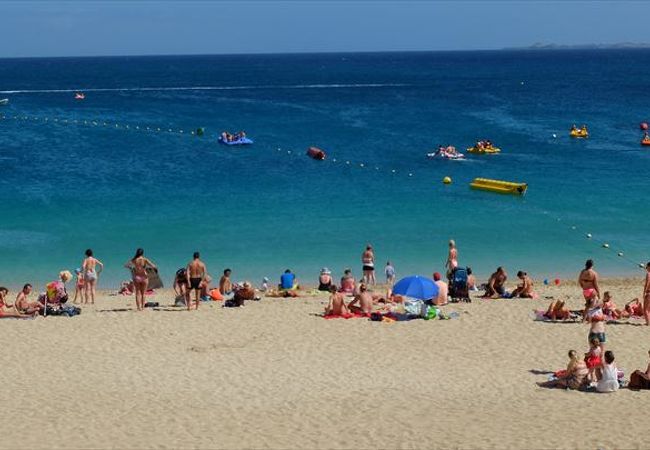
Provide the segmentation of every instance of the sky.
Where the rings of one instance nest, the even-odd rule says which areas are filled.
[[[196,54],[325,52],[463,50],[497,49],[530,45],[537,42],[576,45],[580,44],[629,42],[646,43],[650,41],[645,2],[639,1],[463,1],[408,0],[390,1],[357,0],[157,1],[152,0],[74,1],[0,1],[0,57]]]

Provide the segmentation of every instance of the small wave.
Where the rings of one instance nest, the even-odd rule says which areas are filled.
[[[172,91],[202,91],[243,90],[294,89],[338,89],[373,88],[400,87],[405,87],[409,84],[395,83],[342,83],[340,84],[308,84],[286,85],[254,85],[232,86],[192,86],[170,87],[134,87],[112,88],[88,88],[66,89],[39,89],[17,90],[1,90],[0,94],[62,93],[85,92],[131,92]]]

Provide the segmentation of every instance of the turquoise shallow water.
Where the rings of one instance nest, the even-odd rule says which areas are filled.
[[[650,120],[646,89],[650,80],[650,51],[486,52],[32,59],[0,59],[0,98],[10,98],[10,105],[0,108],[0,200],[4,209],[0,227],[0,285],[47,281],[61,269],[77,267],[88,246],[108,265],[101,284],[109,288],[128,275],[121,267],[139,245],[159,264],[166,280],[199,249],[215,276],[226,266],[233,268],[235,279],[277,277],[287,266],[297,271],[299,279],[311,281],[323,265],[337,272],[350,265],[359,274],[359,259],[366,241],[374,244],[380,264],[391,258],[401,275],[442,270],[449,237],[459,242],[461,262],[485,275],[501,263],[513,272],[522,268],[537,277],[573,276],[589,256],[605,275],[638,274],[634,264],[648,259],[647,193],[650,152],[640,147],[639,121]],[[467,162],[429,161],[423,156],[442,142],[465,148],[481,137],[489,138],[504,150],[495,157],[471,157]],[[470,191],[467,183],[478,176],[529,182],[528,196],[519,198]],[[224,129],[245,129],[256,143],[248,148],[225,148],[216,144],[216,134]],[[592,134],[590,140],[569,140],[567,129],[573,123],[588,123]],[[327,149],[331,159],[320,163],[303,156],[309,144]],[[73,100],[74,89],[87,92],[85,101]],[[188,132],[205,126],[207,136],[195,137]],[[451,187],[440,183],[446,174],[454,178]]]

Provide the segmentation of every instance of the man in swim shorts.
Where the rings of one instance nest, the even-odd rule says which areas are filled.
[[[188,312],[190,310],[191,304],[191,292],[194,291],[195,301],[195,309],[198,309],[200,301],[200,292],[207,273],[206,265],[201,261],[199,252],[195,252],[193,255],[193,259],[187,266],[186,270],[187,274],[188,289],[187,302],[186,300]]]
[[[363,279],[366,284],[370,284],[375,285],[374,263],[375,261],[374,252],[372,247],[369,243],[362,255],[362,261]]]
[[[583,295],[586,301],[590,300],[592,288],[595,292],[596,298],[600,299],[600,292],[598,282],[598,276],[597,272],[593,269],[594,261],[590,259],[585,262],[585,268],[580,273],[578,280],[578,282],[583,291]]]
[[[349,303],[347,307],[350,312],[369,315],[372,313],[373,305],[373,300],[372,295],[368,292],[365,284],[361,283],[359,287],[359,293],[355,295],[354,299]],[[358,302],[359,306],[356,306]]]

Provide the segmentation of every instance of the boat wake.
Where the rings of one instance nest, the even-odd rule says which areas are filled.
[[[176,91],[217,91],[240,90],[261,90],[284,89],[364,89],[381,88],[408,87],[408,84],[396,83],[343,83],[339,84],[308,84],[286,85],[254,85],[232,86],[191,86],[169,87],[132,87],[110,88],[81,88],[81,87],[66,89],[44,89],[4,90],[0,91],[0,94],[29,94],[52,93],[100,92],[153,92]]]

